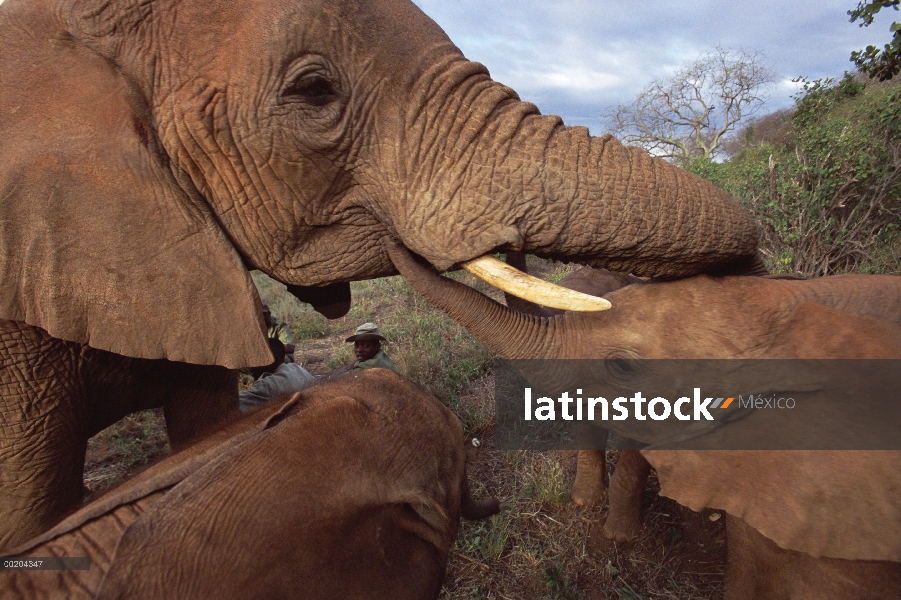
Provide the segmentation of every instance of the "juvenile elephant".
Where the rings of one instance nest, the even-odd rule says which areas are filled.
[[[13,551],[24,556],[89,556],[92,563],[89,571],[6,571],[0,574],[0,597],[133,598],[358,598],[363,599],[436,598],[442,585],[448,551],[456,536],[460,517],[484,518],[498,511],[496,499],[473,502],[468,493],[462,425],[450,411],[420,387],[387,370],[375,369],[297,393],[287,401],[275,402],[160,463],[66,519],[55,528]]]
[[[86,437],[146,403],[127,397],[109,403],[94,372],[142,370],[141,359],[189,363],[212,379],[222,370],[270,363],[259,302],[247,269],[261,269],[330,317],[343,315],[350,305],[349,281],[394,274],[395,270],[379,241],[386,234],[443,269],[498,250],[515,249],[648,275],[680,276],[703,272],[738,272],[755,268],[756,229],[750,216],[714,186],[607,136],[592,139],[584,128],[568,128],[491,79],[483,66],[467,61],[440,28],[408,0],[287,0],[237,3],[227,0],[5,0],[0,8],[0,320],[0,550],[44,530],[77,501]],[[177,445],[237,404],[237,389],[202,399],[172,387],[151,403],[164,406],[173,444]]]
[[[396,245],[386,244],[398,269],[421,294],[466,327],[487,346],[506,358],[702,358],[901,359],[901,276],[846,275],[807,280],[752,277],[698,277],[672,282],[628,286],[607,295],[614,308],[602,313],[568,313],[548,319],[519,314],[454,281],[434,275]],[[795,451],[647,450],[640,452],[657,471],[662,493],[695,510],[711,507],[728,511],[729,553],[726,598],[901,598],[901,520],[899,451]],[[616,468],[624,493],[640,494],[648,464],[637,458]],[[639,503],[627,507],[637,528]],[[611,490],[611,513],[618,500]]]
[[[620,455],[618,468],[610,482],[611,494],[607,519],[603,529],[605,536],[620,542],[631,541],[637,537],[640,527],[640,512],[643,489],[631,482],[646,479],[649,466],[636,450],[624,449]],[[605,482],[607,472],[605,451],[600,449],[578,451],[576,476],[571,493],[572,500],[579,506],[602,504],[607,497]],[[606,269],[584,267],[573,272],[561,279],[559,286],[602,298],[611,292],[631,284],[644,284],[646,280],[629,274],[613,272]],[[508,307],[518,312],[538,317],[551,317],[564,314],[563,310],[540,306],[511,294],[505,294],[505,302]],[[590,445],[603,449],[607,439],[607,431],[596,427],[583,427],[580,431],[581,437],[591,436]],[[520,252],[506,253],[506,263],[521,271],[527,272],[526,255]]]

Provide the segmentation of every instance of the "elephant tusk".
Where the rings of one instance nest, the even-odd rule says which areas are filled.
[[[462,263],[461,267],[475,277],[503,291],[536,304],[555,309],[583,312],[608,310],[613,306],[605,299],[558,286],[522,272],[500,260],[487,255]]]

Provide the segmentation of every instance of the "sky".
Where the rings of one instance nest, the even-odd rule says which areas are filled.
[[[416,0],[416,4],[442,27],[468,58],[486,65],[494,79],[515,89],[523,100],[534,102],[544,114],[559,114],[567,125],[586,125],[595,136],[606,132],[601,114],[617,105],[631,102],[654,78],[666,78],[716,47],[761,53],[778,78],[768,90],[769,99],[759,114],[791,106],[799,85],[791,79],[839,78],[854,66],[849,59],[851,52],[871,44],[881,47],[891,39],[889,28],[893,20],[901,20],[900,12],[884,9],[867,29],[849,21],[848,10],[857,6],[858,0],[746,0],[741,2],[721,0],[647,0],[640,2],[614,2],[610,0]]]

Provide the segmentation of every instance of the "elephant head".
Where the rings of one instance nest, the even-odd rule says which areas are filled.
[[[388,235],[442,270],[496,250],[521,250],[655,277],[747,269],[754,265],[757,234],[752,220],[738,205],[708,183],[608,136],[591,138],[584,128],[569,128],[492,80],[484,66],[467,61],[442,30],[408,0],[289,0],[237,3],[224,0],[6,0],[0,7],[0,271],[0,318],[28,323],[56,337],[129,356],[238,367],[270,363],[258,303],[247,269],[261,269],[334,316],[347,308],[350,281],[394,274],[394,267],[379,240]]]

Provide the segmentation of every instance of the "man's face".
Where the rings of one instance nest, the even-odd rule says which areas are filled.
[[[359,340],[354,342],[354,349],[355,355],[358,361],[365,361],[374,357],[380,350],[380,340]]]

